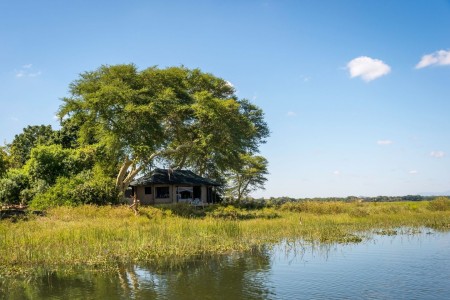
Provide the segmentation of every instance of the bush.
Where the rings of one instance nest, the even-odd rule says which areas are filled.
[[[433,211],[445,211],[450,210],[450,199],[446,197],[438,197],[434,200],[429,202],[428,208]]]
[[[31,207],[35,209],[44,209],[57,206],[75,206],[83,204],[99,204],[118,203],[118,194],[112,179],[99,175],[95,175],[90,171],[86,171],[70,178],[64,177],[59,177],[54,185],[49,188],[43,193],[37,194],[31,202]]]
[[[17,204],[21,203],[24,204],[24,200],[21,196],[21,192],[28,188],[29,188],[29,183],[30,181],[28,175],[21,169],[10,169],[2,179],[0,179],[0,204]]]
[[[25,168],[33,180],[43,180],[52,185],[55,183],[58,177],[70,177],[81,172],[92,168],[94,161],[94,150],[89,148],[75,149],[64,149],[59,145],[52,145],[44,146],[40,145],[32,149],[30,158],[27,162]]]

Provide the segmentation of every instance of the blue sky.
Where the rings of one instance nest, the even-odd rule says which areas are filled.
[[[284,196],[301,197],[401,195],[425,193],[450,193],[450,1],[439,0],[393,1],[165,1],[0,1],[0,144],[8,142],[27,125],[49,124],[58,128],[54,115],[68,90],[68,85],[82,72],[95,69],[103,64],[134,63],[141,68],[157,65],[161,67],[185,65],[190,68],[198,68],[230,81],[235,87],[240,98],[248,98],[264,110],[272,134],[267,143],[261,147],[261,152],[269,161],[269,174],[266,190],[253,193],[257,197]]]

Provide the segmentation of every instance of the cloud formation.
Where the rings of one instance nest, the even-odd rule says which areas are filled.
[[[416,170],[413,170],[409,171],[409,174],[416,175],[414,174],[418,174],[418,171]]]
[[[445,152],[443,151],[433,151],[430,153],[430,157],[431,156],[435,158],[443,158],[445,156]]]
[[[351,78],[357,77],[361,77],[364,81],[368,82],[388,74],[391,70],[390,66],[384,63],[383,61],[365,56],[360,56],[348,62],[347,67]]]
[[[378,140],[377,143],[379,145],[389,145],[393,143],[393,141],[389,140]]]
[[[422,56],[421,60],[420,61],[414,68],[419,69],[434,65],[441,65],[439,66],[449,65],[450,67],[450,50],[446,51],[444,50],[440,50],[433,53]]]
[[[296,113],[292,111],[288,111],[286,115],[289,117],[294,117],[298,115]]]
[[[40,71],[33,72],[32,69],[32,64],[25,64],[27,65],[23,65],[20,70],[16,71],[15,77],[16,76],[17,78],[28,77],[36,77],[41,75],[43,73]]]

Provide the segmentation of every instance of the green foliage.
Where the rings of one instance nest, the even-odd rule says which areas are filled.
[[[103,66],[94,71],[84,73],[70,85],[71,96],[64,99],[64,104],[60,107],[59,116],[66,121],[79,127],[78,140],[82,145],[95,143],[103,152],[102,161],[97,162],[109,172],[115,169],[118,187],[124,192],[127,185],[140,170],[161,163],[177,168],[189,168],[201,175],[209,175],[212,179],[223,180],[223,173],[233,167],[241,154],[257,152],[260,144],[264,142],[269,134],[262,110],[245,99],[239,100],[234,93],[234,89],[227,81],[196,69],[192,70],[182,67],[174,67],[163,69],[153,67],[140,71],[133,65],[117,65],[113,66]]]
[[[28,126],[24,128],[22,133],[16,135],[12,142],[8,147],[9,152],[11,157],[11,161],[12,167],[19,168],[23,166],[30,157],[31,151],[35,146],[42,145],[49,145],[54,143],[55,134],[50,125],[40,125],[38,126]]]
[[[109,178],[101,175],[95,174],[91,171],[85,171],[69,178],[65,177],[61,177],[57,178],[56,183],[45,191],[44,193],[37,194],[31,202],[31,207],[35,209],[46,209],[50,207],[61,206],[74,206],[84,204],[103,204],[118,203],[117,192],[114,186],[114,182]]]
[[[30,158],[25,167],[29,174],[32,180],[42,180],[51,185],[55,183],[58,177],[69,177],[79,173],[84,170],[91,169],[94,164],[95,151],[91,148],[71,149],[63,149],[61,145],[50,145],[48,146],[38,146],[32,149]]]
[[[438,197],[434,200],[429,202],[429,204],[428,208],[433,211],[449,211],[450,209],[450,199],[447,197]]]
[[[73,118],[65,120],[61,121],[61,129],[55,132],[54,140],[56,144],[60,144],[64,148],[77,148],[80,146],[78,141],[79,135],[79,131],[81,126],[80,121]],[[92,141],[87,143],[88,145],[93,143]]]
[[[29,187],[30,181],[28,176],[23,170],[19,169],[10,169],[3,178],[0,179],[0,204],[19,204],[25,202],[23,198],[21,193]]]
[[[227,195],[239,201],[241,200],[251,192],[257,189],[263,189],[267,178],[265,177],[268,173],[268,162],[263,156],[253,156],[249,154],[241,154],[229,173]]]
[[[8,155],[1,146],[0,149],[0,178],[2,178],[2,176],[6,174],[6,173],[9,168],[10,162],[9,164],[9,159]]]

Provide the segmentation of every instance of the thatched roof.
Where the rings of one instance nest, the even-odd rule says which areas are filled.
[[[129,186],[142,186],[156,184],[168,184],[191,185],[201,185],[217,186],[221,185],[212,180],[197,175],[191,171],[187,170],[174,170],[160,169],[156,169],[150,174],[142,177],[131,182]]]

